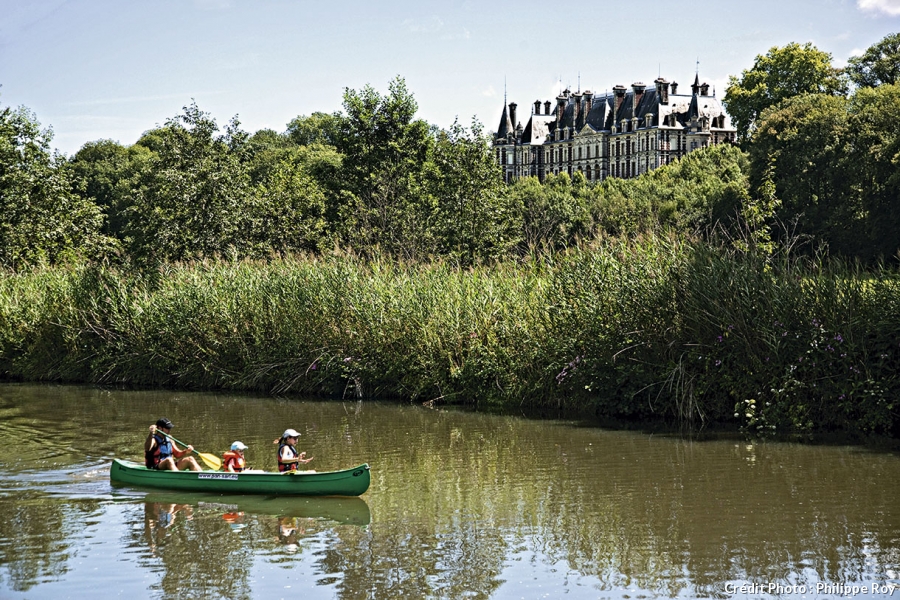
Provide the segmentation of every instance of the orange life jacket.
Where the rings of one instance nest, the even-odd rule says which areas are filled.
[[[228,471],[229,463],[232,467],[233,471],[239,472],[245,469],[245,459],[236,452],[232,451],[228,451],[223,454],[223,470]]]

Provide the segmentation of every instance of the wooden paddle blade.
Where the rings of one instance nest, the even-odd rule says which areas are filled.
[[[210,468],[214,470],[219,470],[222,466],[222,462],[220,458],[212,454],[206,453],[197,452],[198,455],[205,464]]]

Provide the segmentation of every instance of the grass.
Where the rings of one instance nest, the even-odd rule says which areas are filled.
[[[606,241],[594,247],[488,266],[462,269],[446,263],[412,264],[338,256],[322,258],[299,257],[263,262],[209,262],[173,265],[146,274],[87,265],[0,276],[0,376],[13,379],[141,386],[259,391],[274,394],[343,397],[391,397],[432,404],[456,404],[495,409],[548,408],[637,420],[663,419],[683,423],[725,423],[751,431],[845,431],[899,435],[900,368],[900,284],[893,270],[864,271],[851,265],[779,256],[757,256],[658,237],[628,241]]]

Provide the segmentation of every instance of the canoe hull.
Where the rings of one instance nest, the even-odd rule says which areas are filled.
[[[190,471],[158,471],[130,461],[114,459],[110,469],[110,478],[113,482],[150,488],[230,494],[263,494],[277,496],[358,496],[367,491],[370,483],[370,472],[367,464],[340,471],[289,474],[273,473],[232,473],[209,471],[196,472]]]

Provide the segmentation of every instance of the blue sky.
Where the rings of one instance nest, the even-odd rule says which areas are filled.
[[[755,56],[791,42],[810,42],[831,54],[837,66],[890,33],[900,31],[900,0],[667,0],[542,2],[438,1],[175,0],[0,0],[0,105],[27,105],[54,134],[53,146],[70,156],[89,140],[112,139],[130,145],[145,131],[178,114],[193,99],[222,126],[236,113],[246,131],[270,128],[280,131],[297,115],[340,110],[343,90],[369,84],[384,93],[391,78],[402,75],[419,103],[419,117],[445,128],[457,117],[467,126],[474,116],[492,130],[500,120],[506,81],[507,96],[526,115],[535,99],[552,100],[562,85],[602,92],[613,86],[663,77],[685,84],[692,83],[698,60],[700,76],[722,96],[729,76],[751,67]]]

